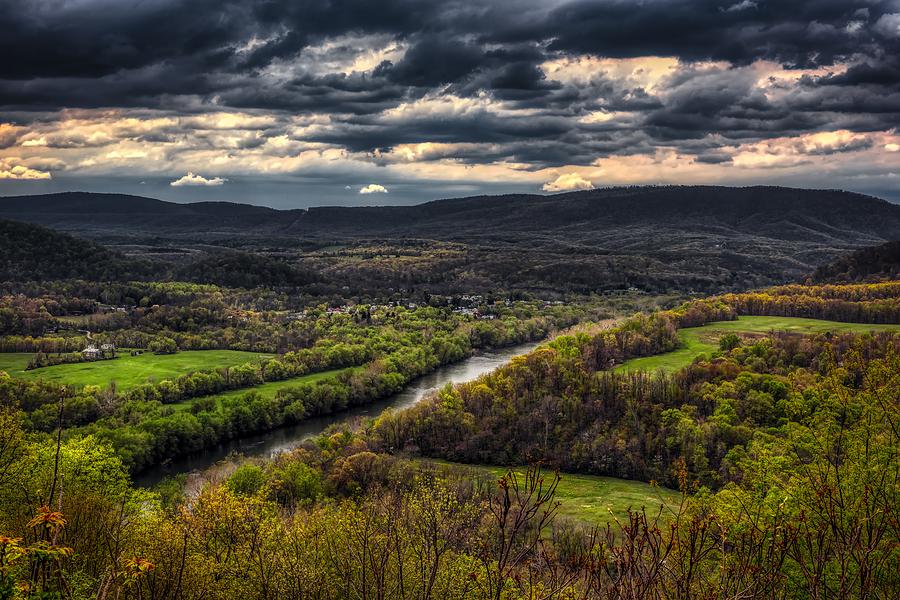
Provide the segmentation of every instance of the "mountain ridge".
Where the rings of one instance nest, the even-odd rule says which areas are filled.
[[[331,206],[286,210],[223,202],[180,204],[136,196],[80,193],[0,198],[0,217],[30,222],[114,244],[155,246],[167,241],[182,246],[202,244],[267,252],[347,286],[362,281],[387,288],[400,268],[409,284],[458,290],[509,287],[528,279],[528,289],[585,291],[636,286],[652,289],[716,290],[745,288],[800,279],[827,263],[857,249],[900,238],[900,206],[882,199],[852,192],[761,186],[737,188],[718,186],[651,186],[601,189],[551,195],[514,194],[443,199],[410,206],[343,207]]]

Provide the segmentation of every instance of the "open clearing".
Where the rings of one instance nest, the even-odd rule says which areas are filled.
[[[775,331],[785,331],[805,334],[834,333],[864,333],[874,331],[891,331],[900,332],[900,324],[863,324],[791,317],[743,316],[734,321],[723,321],[711,323],[704,326],[679,330],[682,347],[674,351],[657,355],[629,360],[616,367],[614,371],[657,371],[674,372],[692,363],[697,356],[718,350],[720,338],[727,333],[750,334],[766,334]]]
[[[554,498],[560,502],[559,516],[590,525],[604,525],[616,519],[622,521],[626,519],[629,508],[634,511],[645,507],[649,518],[654,516],[662,509],[663,520],[671,517],[678,508],[681,497],[679,492],[642,482],[609,477],[564,473],[560,473],[561,478]],[[510,467],[462,464],[428,459],[424,462],[455,467],[481,472],[495,478],[499,478],[511,470],[523,482],[526,469],[522,467]],[[549,478],[553,473],[549,471],[545,473]]]
[[[118,389],[123,390],[148,382],[173,379],[191,372],[233,366],[272,357],[274,355],[230,350],[210,350],[184,351],[168,355],[158,355],[148,352],[132,357],[125,349],[117,359],[50,366],[28,371],[24,370],[32,354],[28,353],[0,353],[0,369],[17,378],[36,379],[77,386],[94,385],[106,386],[115,381]]]

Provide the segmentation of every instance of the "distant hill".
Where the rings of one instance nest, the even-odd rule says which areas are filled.
[[[820,267],[811,275],[811,280],[816,283],[833,283],[866,282],[893,279],[900,279],[900,241],[895,240],[876,246],[864,248]]]
[[[131,258],[98,243],[37,225],[0,219],[0,280],[11,281],[62,279],[82,279],[94,281],[112,281],[150,279],[171,279],[236,287],[294,287],[315,283],[318,279],[315,275],[270,257],[238,251],[216,251],[198,254],[178,263],[159,260],[153,261]]]
[[[51,194],[6,197],[0,198],[0,217],[36,223],[62,230],[99,234],[106,234],[124,231],[130,233],[182,233],[202,228],[202,234],[214,234],[239,230],[252,230],[266,231],[269,224],[283,225],[283,219],[293,211],[283,211],[243,204],[222,202],[208,202],[181,204],[125,194],[105,194],[82,192],[64,192]]]
[[[302,256],[303,267],[323,273],[329,282],[351,288],[396,288],[399,276],[404,287],[422,287],[436,291],[522,287],[538,291],[594,291],[632,287],[650,290],[681,289],[710,290],[758,286],[801,278],[849,251],[900,238],[900,206],[870,196],[835,190],[811,190],[777,187],[655,186],[601,189],[552,195],[501,195],[440,200],[413,206],[353,207],[322,207],[289,211],[229,203],[178,204],[134,196],[80,193],[0,198],[0,216],[30,221],[105,241],[189,244],[202,242],[234,248],[331,248],[331,255],[308,253]],[[381,253],[394,259],[376,262],[359,259]],[[402,267],[397,256],[425,256]],[[364,249],[352,260],[340,253],[356,247]],[[435,248],[444,244],[454,248],[428,253],[423,247]]]
[[[135,277],[147,271],[145,266],[136,261],[129,260],[97,243],[36,225],[5,220],[0,220],[0,280],[30,280],[80,278],[95,280],[112,280],[130,276]]]
[[[304,217],[294,221],[294,229],[301,231],[356,230],[387,232],[412,228],[416,232],[428,232],[445,236],[514,231],[538,232],[556,230],[597,232],[607,226],[635,226],[688,227],[695,230],[716,232],[725,229],[786,239],[804,239],[843,238],[863,231],[875,237],[900,229],[900,206],[870,196],[835,190],[809,190],[773,187],[660,186],[655,187],[613,188],[549,195],[519,195],[483,196],[435,201],[407,207],[310,208]]]
[[[431,235],[442,239],[521,232],[542,233],[556,231],[602,234],[607,227],[657,226],[713,233],[736,232],[790,240],[820,241],[829,239],[850,240],[863,233],[856,246],[900,232],[900,206],[870,196],[835,190],[809,190],[777,187],[647,186],[626,188],[610,188],[551,195],[514,195],[484,196],[439,200],[411,206],[351,207],[317,207],[306,210],[280,210],[230,202],[174,203],[132,195],[73,192],[0,198],[0,217],[37,223],[68,231],[152,233],[177,234],[188,230],[207,237],[223,232],[256,235],[275,232],[281,235]]]

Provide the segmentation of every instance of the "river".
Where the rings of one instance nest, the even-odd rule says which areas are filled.
[[[528,343],[496,350],[480,352],[460,362],[441,367],[431,373],[413,381],[399,393],[375,402],[330,415],[308,419],[298,424],[231,441],[198,453],[176,458],[163,465],[148,470],[135,477],[135,484],[146,487],[154,485],[166,476],[203,471],[232,454],[240,454],[246,456],[270,456],[294,448],[302,442],[322,432],[330,425],[361,417],[375,417],[387,408],[402,409],[413,405],[448,383],[459,383],[472,380],[504,364],[516,356],[528,353],[540,344]]]

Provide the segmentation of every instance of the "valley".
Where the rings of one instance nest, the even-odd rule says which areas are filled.
[[[867,280],[855,283],[791,283],[745,290],[752,282],[787,281],[794,267],[739,258],[751,277],[714,295],[655,271],[653,252],[636,245],[628,261],[636,271],[617,282],[584,266],[602,255],[577,249],[588,240],[558,214],[551,242],[537,230],[524,253],[527,224],[510,216],[509,237],[446,235],[438,222],[476,218],[469,200],[413,210],[362,211],[390,240],[358,239],[344,211],[309,212],[345,237],[293,246],[275,232],[264,250],[239,235],[234,249],[186,242],[173,225],[155,246],[115,240],[102,217],[88,239],[24,224],[7,225],[6,279],[0,290],[0,523],[24,541],[34,492],[62,481],[61,514],[73,516],[55,528],[81,562],[51,564],[66,577],[86,577],[78,565],[108,566],[106,540],[116,540],[154,567],[136,586],[186,577],[203,591],[217,587],[205,579],[210,543],[227,549],[216,571],[229,592],[291,587],[243,568],[254,563],[279,573],[335,569],[358,551],[381,552],[385,581],[408,584],[400,573],[424,565],[420,548],[447,543],[433,571],[452,590],[462,569],[484,582],[509,546],[543,566],[516,568],[550,583],[557,569],[566,569],[565,591],[586,590],[598,580],[588,557],[639,546],[647,550],[630,558],[636,569],[678,558],[722,590],[721,561],[749,588],[772,591],[787,581],[813,589],[817,584],[783,568],[811,560],[807,540],[826,532],[830,549],[845,545],[867,513],[885,515],[872,524],[880,538],[865,554],[853,540],[850,549],[881,587],[892,587],[890,519],[897,495],[879,479],[896,476],[896,373],[900,368],[900,283],[892,279],[891,249],[861,251],[815,272]],[[389,229],[403,222],[435,237],[404,239]],[[711,265],[730,261],[727,247],[713,245]],[[577,264],[555,260],[564,237]],[[313,575],[305,585],[328,598],[325,580]],[[41,542],[0,540],[29,554]],[[816,242],[781,239],[785,253]],[[272,210],[246,226],[248,231],[281,215]],[[844,458],[836,466],[823,448],[836,448]],[[693,540],[703,555],[692,555],[681,542]],[[604,269],[625,264],[604,254]],[[548,267],[534,278],[534,259]],[[277,550],[288,539],[298,553]],[[232,208],[202,207],[203,215]],[[518,589],[511,574],[505,589]]]
[[[896,600],[900,589],[900,0],[453,0],[0,0],[0,267],[0,600]]]

